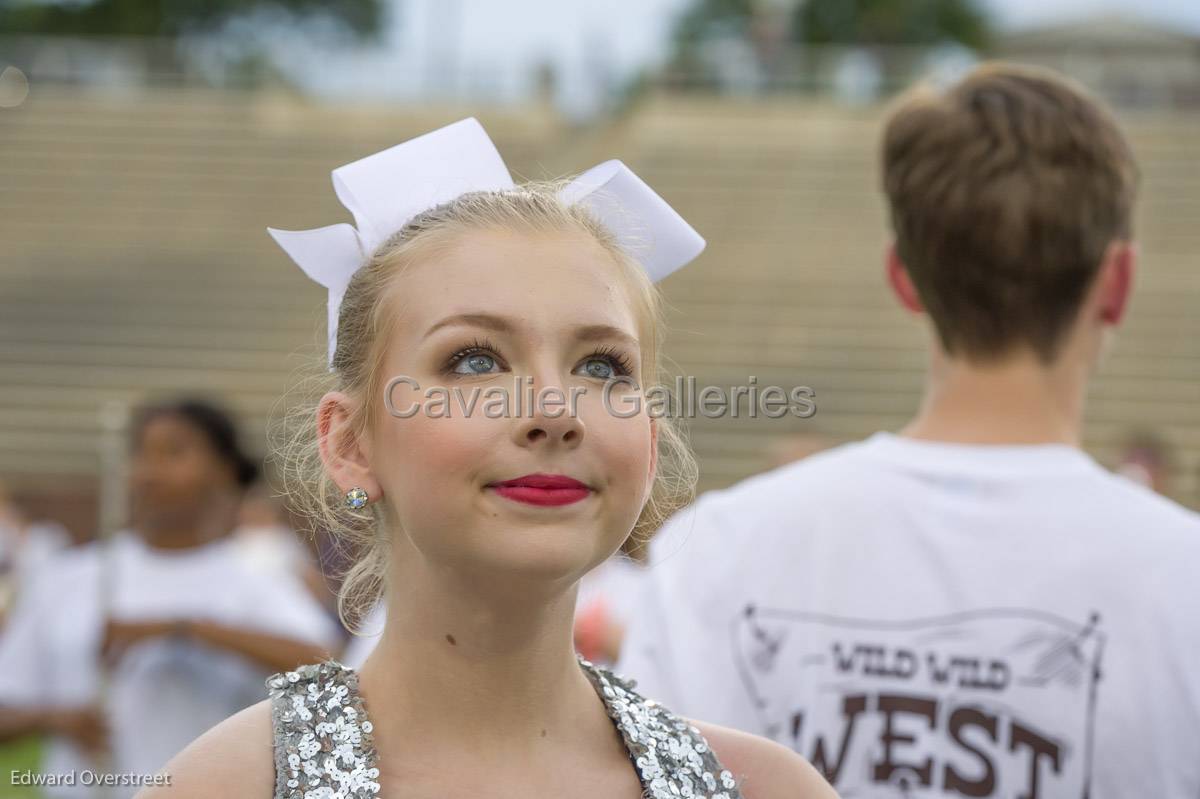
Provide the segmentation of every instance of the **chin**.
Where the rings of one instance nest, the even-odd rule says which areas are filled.
[[[622,538],[592,530],[581,530],[579,524],[538,524],[509,526],[498,530],[481,531],[470,551],[461,553],[471,572],[499,578],[504,581],[557,588],[569,586],[618,549]]]

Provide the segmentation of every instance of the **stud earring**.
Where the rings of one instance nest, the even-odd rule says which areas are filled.
[[[356,510],[360,509],[368,503],[368,495],[366,491],[358,487],[354,487],[346,493],[345,499],[345,503],[348,508]]]

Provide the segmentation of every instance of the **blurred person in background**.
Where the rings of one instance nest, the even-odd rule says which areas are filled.
[[[1200,517],[1102,467],[1080,449],[1085,389],[1129,301],[1136,256],[1130,221],[1138,174],[1130,147],[1110,115],[1076,86],[1046,71],[985,64],[942,92],[923,88],[904,97],[885,124],[882,175],[896,240],[886,256],[886,275],[903,308],[928,322],[931,365],[918,415],[899,433],[883,432],[705,495],[671,520],[652,544],[650,573],[618,667],[644,690],[683,712],[772,737],[806,755],[846,797],[1200,797],[1200,588]]]
[[[375,649],[383,632],[387,616],[385,603],[379,602],[366,612],[354,627],[354,631],[348,640],[342,652],[340,662],[352,669],[359,669]]]
[[[337,642],[337,628],[297,578],[283,571],[269,576],[247,567],[232,536],[244,489],[258,470],[238,446],[233,422],[222,409],[205,401],[185,399],[142,407],[133,424],[131,476],[132,525],[109,538],[65,553],[39,571],[0,637],[0,742],[33,733],[49,735],[41,772],[53,776],[103,769],[116,773],[152,774],[189,741],[222,718],[258,700],[268,674],[321,656]],[[99,789],[77,785],[47,786],[48,795],[86,795]],[[133,787],[116,789],[116,795],[132,795]]]
[[[1161,436],[1149,431],[1142,430],[1131,433],[1128,437],[1119,457],[1115,471],[1119,474],[1164,496],[1170,496],[1170,479],[1173,463],[1173,456],[1170,446]]]
[[[249,567],[261,572],[267,577],[281,573],[301,580],[317,600],[331,612],[335,612],[336,596],[330,589],[317,566],[313,553],[288,522],[284,508],[265,478],[260,477],[246,489],[239,508],[234,537],[238,553]]]
[[[630,539],[617,553],[582,577],[576,603],[574,637],[577,651],[591,661],[611,666],[617,662],[626,630],[634,615],[638,612],[637,599],[640,582],[645,573],[643,547]]]
[[[22,585],[29,582],[33,573],[54,555],[71,545],[72,538],[67,528],[57,522],[46,520],[34,521],[2,482],[0,482],[0,631]]]

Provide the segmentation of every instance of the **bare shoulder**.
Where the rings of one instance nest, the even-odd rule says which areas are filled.
[[[269,799],[274,795],[275,781],[274,757],[270,700],[263,700],[226,719],[207,731],[169,761],[160,772],[170,777],[170,785],[143,789],[134,799],[207,799],[214,796],[253,799]]]
[[[729,728],[693,721],[722,765],[735,775],[744,799],[836,799],[837,795],[831,786],[809,762],[792,750],[767,739]]]

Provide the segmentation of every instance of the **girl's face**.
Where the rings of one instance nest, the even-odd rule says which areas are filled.
[[[603,247],[583,233],[521,233],[489,230],[468,232],[410,268],[396,284],[391,308],[398,318],[386,350],[385,380],[392,379],[391,406],[403,419],[385,409],[364,454],[372,474],[399,524],[397,548],[463,574],[507,578],[523,576],[568,584],[616,551],[635,523],[652,485],[657,452],[655,428],[642,400],[640,331],[631,299],[619,280],[619,266]],[[632,383],[614,384],[605,398],[607,380],[627,376]]]

